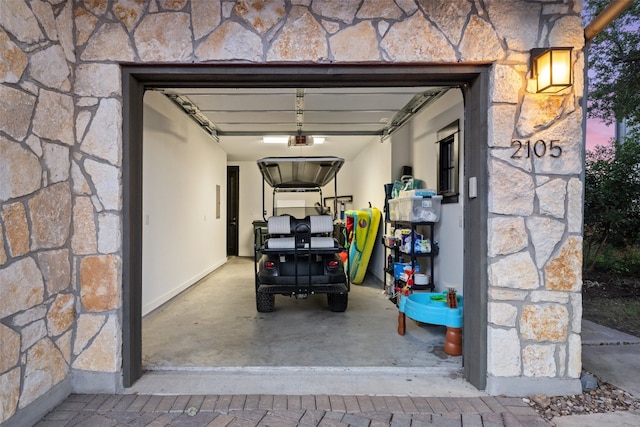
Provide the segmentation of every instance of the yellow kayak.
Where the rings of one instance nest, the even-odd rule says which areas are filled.
[[[367,208],[360,210],[350,210],[345,213],[347,225],[347,230],[349,234],[349,257],[348,255],[350,281],[354,284],[359,284],[363,282],[371,254],[375,243],[379,225],[381,218],[381,211],[377,208]]]

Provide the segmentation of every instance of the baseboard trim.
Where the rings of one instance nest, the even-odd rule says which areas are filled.
[[[182,283],[166,293],[157,297],[152,301],[145,303],[142,308],[142,315],[143,317],[154,311],[156,309],[197,283],[205,277],[224,265],[229,259],[225,256],[224,258]]]
[[[54,386],[49,390],[24,408],[20,409],[10,418],[1,423],[3,427],[21,427],[34,425],[53,409],[68,397],[72,392],[71,379],[67,376],[64,380]]]
[[[92,372],[75,370],[71,374],[72,393],[83,394],[113,394],[122,390],[122,377],[120,372],[114,373]]]

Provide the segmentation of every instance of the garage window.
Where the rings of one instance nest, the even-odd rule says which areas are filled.
[[[438,156],[438,194],[443,196],[442,203],[458,203],[459,190],[458,179],[459,164],[458,157],[459,133],[459,121],[457,120],[439,131],[437,135],[438,139],[437,144],[439,145]]]

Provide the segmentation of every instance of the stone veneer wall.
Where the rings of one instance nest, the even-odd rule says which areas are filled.
[[[583,40],[580,0],[453,0],[440,2],[421,0],[363,0],[359,1],[303,0],[242,1],[212,0],[13,0],[0,2],[0,403],[0,423],[56,386],[83,374],[110,374],[117,388],[121,367],[121,221],[122,104],[119,62],[214,63],[218,61],[244,63],[292,62],[317,63],[448,63],[493,62],[489,112],[489,272],[488,389],[499,393],[510,380],[575,380],[580,374],[582,167],[582,98]],[[546,46],[574,46],[574,86],[556,95],[535,95],[528,71],[530,48]],[[511,139],[561,141],[562,157],[511,159]]]

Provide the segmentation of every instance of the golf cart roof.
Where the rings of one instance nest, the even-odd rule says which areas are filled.
[[[265,181],[273,188],[315,188],[324,186],[333,179],[344,163],[344,159],[330,156],[326,157],[271,157],[258,160],[257,164]]]

